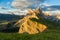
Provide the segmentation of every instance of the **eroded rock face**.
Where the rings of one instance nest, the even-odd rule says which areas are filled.
[[[60,20],[60,15],[57,15],[56,18]]]
[[[35,10],[33,10],[29,9],[28,12],[28,14],[22,19],[18,21],[15,25],[17,25],[18,24],[20,28],[18,33],[22,33],[35,34],[41,32],[45,30],[46,30],[47,27],[44,25],[37,22],[34,22],[30,20],[30,18],[34,18],[39,19],[36,15],[37,15],[39,11],[38,12]]]
[[[19,33],[25,33],[34,34],[44,31],[46,28],[46,26],[42,24],[36,23],[38,22],[33,22],[29,19],[28,18],[25,22],[20,25]]]

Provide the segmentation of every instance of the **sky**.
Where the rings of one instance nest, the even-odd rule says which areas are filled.
[[[50,5],[60,5],[60,0],[46,0],[46,3]]]
[[[0,7],[10,8],[11,6],[11,4],[13,0],[0,0]]]
[[[0,0],[0,8],[3,7],[7,8],[11,8],[12,6],[12,2],[14,2],[14,0]],[[42,2],[43,4],[47,6],[50,5],[60,5],[60,0],[45,0],[45,2]]]
[[[53,5],[56,5],[56,6],[59,5],[60,6],[60,0],[0,0],[0,13],[11,13],[14,12],[16,14],[15,11],[17,11],[17,13],[19,13],[21,8],[23,8],[24,9],[25,7],[29,7],[30,5],[31,7],[33,6],[34,7],[37,6],[41,4],[42,7],[44,7],[44,6],[47,7],[47,6],[53,6]],[[49,11],[50,9],[55,10],[51,8],[47,8]],[[18,8],[19,10],[17,10]],[[60,9],[59,12],[60,12]],[[56,14],[56,11],[55,11]],[[58,9],[59,9],[60,7]],[[32,5],[32,6],[31,6]],[[56,8],[55,8],[56,9]]]

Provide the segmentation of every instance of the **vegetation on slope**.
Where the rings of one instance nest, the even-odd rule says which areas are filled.
[[[60,40],[60,23],[52,22],[54,21],[47,20],[43,18],[35,19],[37,18],[30,18],[31,21],[37,22],[43,24],[47,26],[47,30],[44,31],[44,32],[36,34],[20,34],[16,33],[19,31],[16,31],[15,27],[14,30],[10,29],[8,29],[8,32],[6,29],[5,31],[7,31],[7,32],[3,32],[3,31],[1,32],[0,33],[0,40]],[[13,23],[8,23],[6,26],[9,27],[7,26],[12,27],[13,27]],[[6,24],[1,24],[0,27],[2,27],[2,25],[4,25],[5,27],[5,25]],[[11,31],[9,31],[9,30],[10,30]]]
[[[31,21],[36,22],[43,24],[47,26],[47,30],[44,31],[44,32],[36,34],[20,34],[16,33],[19,31],[15,31],[16,29],[15,30],[16,26],[14,29],[13,24],[15,23],[9,24],[11,23],[5,24],[1,24],[0,27],[3,27],[1,26],[6,25],[8,27],[13,27],[12,29],[8,29],[1,32],[0,33],[0,40],[60,40],[60,23],[52,22],[54,21],[47,20],[43,18],[35,19],[37,18],[30,18]],[[3,32],[6,31],[8,32]],[[15,32],[12,32],[13,31]]]
[[[41,33],[36,34],[32,35],[28,34],[24,34],[12,33],[8,33],[0,32],[0,40],[60,40],[60,26],[59,28],[60,24],[59,26],[58,23],[57,23],[47,20],[40,18],[39,20],[34,18],[30,19],[35,22],[36,20],[39,24],[40,23],[47,25],[47,30]]]

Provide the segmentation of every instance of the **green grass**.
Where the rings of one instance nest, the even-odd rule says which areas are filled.
[[[4,33],[0,32],[0,40],[60,40],[60,27],[59,23],[53,22],[48,20],[42,19],[38,19],[32,18],[31,20],[35,22],[37,22],[43,24],[47,26],[47,30],[44,31],[44,32],[36,34],[24,34],[12,33]]]
[[[0,33],[0,40],[60,40],[60,32],[59,34],[58,30],[54,31],[50,31],[44,32],[37,34],[32,35],[28,34],[24,34],[12,33]]]

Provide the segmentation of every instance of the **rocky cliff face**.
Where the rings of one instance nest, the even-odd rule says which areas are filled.
[[[34,22],[30,20],[30,18],[34,18],[39,19],[39,17],[37,17],[37,14],[41,13],[40,12],[39,8],[38,10],[33,10],[29,9],[27,15],[22,19],[18,21],[15,25],[19,25],[20,28],[18,33],[22,33],[35,34],[41,32],[45,30],[46,30],[47,27],[44,25],[37,22]]]
[[[57,15],[56,17],[59,21],[60,19],[60,15]]]

